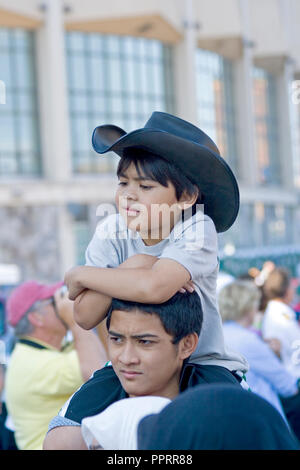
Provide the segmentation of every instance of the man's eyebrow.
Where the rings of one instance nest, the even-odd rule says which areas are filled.
[[[149,338],[149,337],[156,338],[160,338],[156,335],[148,333],[143,333],[145,334],[137,335],[133,335],[132,337],[136,339],[141,339],[146,337]]]
[[[142,333],[144,334],[136,335],[132,335],[131,337],[135,339],[141,339],[147,337],[147,338],[151,337],[154,338],[159,338],[158,336],[150,333]],[[125,336],[123,335],[115,332],[111,330],[110,329],[108,333],[113,336],[120,337],[118,338],[122,338]]]
[[[122,335],[111,330],[109,330],[108,333],[113,336],[119,337],[121,338],[125,336],[123,335]]]

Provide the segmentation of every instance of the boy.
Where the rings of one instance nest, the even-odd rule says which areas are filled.
[[[220,156],[217,148],[209,137],[193,125],[166,113],[154,112],[145,127],[127,134],[120,128],[110,125],[96,127],[93,136],[93,146],[98,153],[115,152],[121,157],[118,168],[119,186],[116,197],[119,214],[108,217],[97,230],[86,252],[87,266],[73,268],[66,275],[65,281],[69,288],[69,297],[75,301],[74,312],[76,321],[84,328],[91,329],[104,319],[110,307],[112,297],[144,303],[161,303],[167,301],[178,291],[187,290],[192,293],[194,287],[200,297],[204,314],[202,339],[191,358],[192,362],[213,367],[224,367],[233,372],[243,373],[247,371],[247,362],[239,355],[225,350],[220,316],[217,309],[216,292],[216,282],[219,264],[217,254],[217,232],[226,231],[233,223],[239,210],[239,191],[234,175],[227,164]],[[184,217],[187,211],[191,217]]]

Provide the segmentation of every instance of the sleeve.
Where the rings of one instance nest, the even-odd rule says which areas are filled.
[[[103,222],[98,224],[92,239],[88,246],[85,254],[86,262],[86,266],[103,267],[113,268],[119,266],[121,262],[119,258],[117,241],[118,233],[117,228],[118,220],[115,215],[109,217]]]
[[[58,427],[71,426],[80,426],[80,423],[74,422],[76,421],[71,420],[59,415],[55,416],[50,422],[48,426],[48,433],[53,429]]]
[[[296,394],[298,390],[297,382],[296,378],[291,375],[272,351],[267,344],[258,338],[250,347],[243,351],[249,361],[251,370],[252,370],[270,383],[279,395],[286,397]]]
[[[201,277],[210,275],[218,266],[218,248],[217,233],[213,222],[208,216],[197,213],[188,224],[183,223],[180,229],[175,232],[174,237],[163,251],[161,257],[175,260],[185,267],[189,271],[192,280]]]

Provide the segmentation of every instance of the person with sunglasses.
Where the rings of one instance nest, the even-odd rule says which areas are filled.
[[[15,427],[15,437],[18,449],[23,450],[40,450],[50,421],[57,413],[69,397],[85,382],[90,378],[94,371],[102,367],[107,360],[105,350],[98,336],[92,331],[84,330],[76,324],[73,318],[73,302],[68,299],[68,295],[61,282],[51,285],[47,285],[32,281],[21,284],[13,291],[7,301],[6,312],[8,321],[13,328],[17,341],[7,368],[5,387],[7,408]],[[71,332],[72,342],[68,344],[64,340],[68,331]]]

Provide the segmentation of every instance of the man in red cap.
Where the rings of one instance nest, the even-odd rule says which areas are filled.
[[[14,328],[17,343],[11,356],[8,366],[5,385],[8,412],[14,422],[16,443],[20,450],[37,450],[42,449],[42,443],[48,428],[49,421],[54,417],[65,402],[85,381],[89,379],[93,372],[103,366],[106,360],[105,350],[98,337],[93,331],[85,331],[76,324],[73,319],[73,302],[69,300],[67,294],[62,287],[62,282],[51,285],[40,284],[34,281],[30,281],[22,284],[13,291],[7,302],[6,308],[9,322]],[[73,334],[73,344],[62,348],[63,340],[68,330]]]

